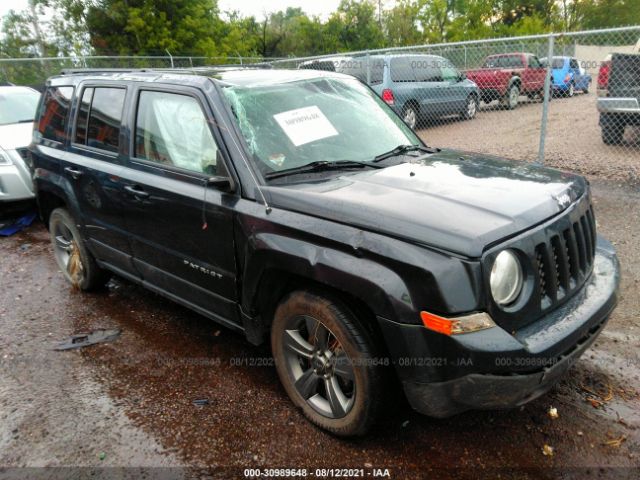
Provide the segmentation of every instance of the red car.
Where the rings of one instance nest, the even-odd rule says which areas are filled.
[[[518,105],[520,95],[526,95],[530,98],[543,95],[546,69],[535,55],[528,53],[507,53],[488,56],[480,69],[471,70],[466,72],[467,78],[475,82],[480,90],[481,100],[487,103],[496,100],[504,103],[507,108],[513,109]]]

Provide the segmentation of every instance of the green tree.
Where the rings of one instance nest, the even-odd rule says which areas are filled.
[[[219,35],[223,30],[218,13],[217,2],[213,0],[98,0],[88,6],[85,15],[86,24],[92,48],[99,54],[160,54],[167,50],[173,53],[186,53],[213,56],[219,54]]]
[[[406,0],[401,0],[392,8],[384,12],[384,22],[383,24],[385,32],[387,46],[402,46],[420,44],[423,40],[423,35],[418,28],[419,20],[419,6],[416,1]]]
[[[379,48],[384,46],[384,36],[377,19],[377,7],[369,0],[342,0],[339,5],[337,11],[332,14],[328,22],[329,29],[327,30],[333,35],[337,34],[340,42],[340,50],[344,51],[349,50],[362,50]]]

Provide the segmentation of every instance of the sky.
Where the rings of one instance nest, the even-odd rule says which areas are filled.
[[[218,0],[219,9],[222,12],[230,10],[239,10],[243,16],[255,16],[258,20],[262,19],[265,13],[284,10],[288,7],[299,7],[310,16],[318,15],[325,21],[331,13],[336,10],[340,0],[230,0]],[[5,15],[12,9],[19,11],[28,7],[28,0],[0,0],[0,17]]]

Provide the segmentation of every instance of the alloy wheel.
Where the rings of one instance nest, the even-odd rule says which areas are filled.
[[[284,333],[283,340],[285,363],[295,389],[306,402],[318,413],[329,418],[341,418],[347,415],[353,406],[356,394],[354,366],[337,338],[323,323],[308,315],[302,315],[290,319]]]
[[[82,262],[80,256],[80,251],[70,229],[62,222],[56,222],[54,229],[54,254],[60,268],[66,272],[73,283],[79,283],[82,276],[83,270]]]
[[[474,118],[477,110],[477,103],[474,97],[470,96],[468,100],[467,107],[467,118],[470,119]]]
[[[415,129],[417,122],[417,115],[415,111],[412,106],[406,106],[404,112],[403,119],[411,129]]]

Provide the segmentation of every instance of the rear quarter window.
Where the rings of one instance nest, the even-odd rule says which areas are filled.
[[[370,58],[367,66],[367,57],[361,57],[348,60],[342,61],[338,67],[339,72],[353,76],[366,83],[367,79],[367,67],[369,70],[369,81],[371,85],[382,83],[383,79],[384,65],[384,60],[380,58]]]
[[[58,142],[64,142],[66,138],[66,130],[68,123],[71,100],[74,92],[74,88],[70,86],[60,86],[58,87],[49,87],[45,92],[38,114],[38,118],[37,129],[44,139],[51,140]]]

